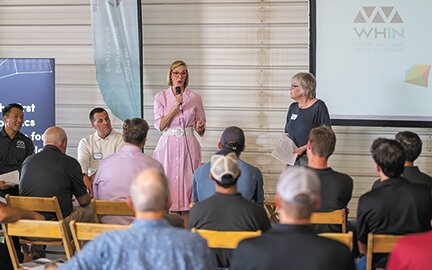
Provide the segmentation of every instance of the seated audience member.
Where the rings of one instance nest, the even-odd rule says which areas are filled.
[[[263,206],[251,202],[245,199],[237,190],[237,182],[241,172],[239,168],[237,156],[234,152],[223,150],[211,157],[210,172],[211,177],[215,184],[216,193],[207,199],[196,203],[191,210],[189,220],[189,228],[205,229],[223,231],[253,231],[260,230],[264,232],[271,227],[270,223]],[[214,253],[216,257],[218,267],[229,267],[232,250],[218,249]]]
[[[420,138],[416,133],[409,131],[405,131],[395,134],[395,140],[400,143],[403,148],[405,152],[405,159],[403,175],[409,182],[426,185],[432,188],[432,177],[424,173],[419,170],[418,166],[414,166],[414,161],[418,158],[421,153],[422,149],[422,142]],[[373,185],[372,189],[379,183],[378,179]]]
[[[340,209],[347,209],[347,206],[351,198],[353,189],[353,181],[351,177],[345,174],[335,171],[330,167],[328,167],[328,159],[334,151],[336,142],[336,136],[330,127],[322,126],[311,130],[306,148],[306,150],[308,161],[308,167],[314,171],[319,177],[321,189],[321,205],[317,212],[328,212]],[[314,227],[317,232],[341,232],[341,225],[315,225]]]
[[[65,154],[68,140],[65,131],[59,127],[50,127],[44,132],[43,137],[44,147],[42,151],[26,159],[23,165],[19,188],[21,196],[46,197],[50,197],[57,196],[65,222],[68,226],[71,220],[76,220],[84,222],[94,222],[94,216],[90,202],[90,197],[84,184],[80,166],[76,159]],[[48,221],[56,218],[55,213],[41,213]],[[72,202],[72,196],[75,196],[80,206],[74,208]]]
[[[151,169],[144,171],[135,178],[130,187],[131,196],[128,201],[135,210],[136,218],[130,229],[107,232],[97,237],[90,242],[65,265],[59,266],[59,269],[124,269],[187,270],[191,269],[198,270],[214,269],[210,252],[204,240],[196,234],[180,229],[171,227],[163,217],[168,209],[169,199],[168,183],[163,173],[158,170]]]
[[[91,186],[90,184],[94,177],[100,161],[115,152],[121,149],[123,144],[122,135],[111,128],[111,121],[108,114],[105,109],[97,107],[92,110],[89,115],[89,119],[92,126],[96,131],[95,132],[80,140],[78,146],[77,155],[78,162],[80,163],[86,184]]]
[[[225,129],[218,144],[218,148],[221,150],[233,151],[237,154],[239,166],[241,171],[241,175],[237,182],[237,188],[244,198],[254,203],[263,204],[264,199],[263,182],[262,173],[258,168],[247,163],[240,159],[241,154],[245,148],[245,136],[243,131],[240,127],[232,126]],[[210,178],[210,161],[195,170],[193,180],[193,201],[195,202],[205,200],[214,194],[215,190],[215,186],[213,182]]]
[[[310,225],[311,214],[319,208],[320,200],[320,184],[317,175],[312,171],[304,167],[291,167],[281,174],[276,189],[276,205],[279,210],[280,222],[262,236],[242,241],[234,252],[232,259],[232,270],[265,269],[277,270],[287,269],[332,270],[336,269],[351,270],[355,269],[353,258],[348,247],[341,243],[327,238],[318,236]]]
[[[5,206],[3,203],[0,203],[0,223],[4,224],[5,223],[11,223],[17,221],[21,219],[27,219],[44,220],[44,217],[36,212],[24,210],[19,208]],[[5,270],[12,270],[13,266],[11,261],[9,252],[7,246],[5,242],[0,243],[0,269]],[[19,238],[13,237],[15,247],[19,261],[23,263],[24,256],[21,250],[21,246],[19,243]]]
[[[405,155],[402,146],[394,140],[379,138],[373,142],[371,152],[380,181],[372,190],[362,195],[359,200],[357,215],[357,234],[360,253],[366,254],[367,237],[369,232],[380,234],[394,234],[401,235],[410,233],[423,232],[431,229],[432,207],[431,189],[423,185],[413,184],[401,176],[404,169]],[[387,254],[374,254],[373,259],[373,266],[379,268],[384,268],[386,264],[388,256]],[[365,259],[364,256],[359,263],[362,264]]]
[[[430,259],[432,247],[432,231],[427,231],[429,232],[408,235],[398,240],[391,254],[390,254],[386,269],[389,270],[431,270],[431,263]]]
[[[140,118],[126,119],[123,125],[123,131],[122,136],[125,143],[120,150],[101,161],[93,183],[93,194],[95,199],[102,200],[126,201],[130,194],[130,185],[134,177],[140,172],[145,169],[153,168],[163,172],[163,167],[158,161],[143,153],[144,146],[146,142],[149,126],[145,120]],[[129,224],[133,221],[134,217],[116,216],[104,216],[100,218],[102,223],[119,224]],[[178,226],[183,227],[183,219],[178,215]]]
[[[2,117],[4,125],[0,132],[0,175],[3,174],[15,171],[21,171],[22,164],[27,157],[33,154],[34,148],[32,141],[20,131],[24,121],[23,107],[19,104],[13,103],[6,106],[2,111],[3,117]],[[9,184],[0,177],[0,196],[5,198],[5,194],[18,195],[18,186]]]

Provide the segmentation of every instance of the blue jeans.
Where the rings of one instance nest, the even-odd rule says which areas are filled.
[[[356,270],[366,270],[366,256],[363,256],[357,259],[356,260]]]

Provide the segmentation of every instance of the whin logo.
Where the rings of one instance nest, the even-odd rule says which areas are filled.
[[[394,7],[390,6],[376,7],[370,6],[366,6],[361,8],[357,14],[353,21],[354,25],[353,29],[357,38],[364,39],[404,39],[404,32],[403,21],[398,11]]]

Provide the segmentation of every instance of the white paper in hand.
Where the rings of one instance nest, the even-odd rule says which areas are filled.
[[[7,185],[8,184],[13,185],[18,185],[19,183],[19,172],[20,171],[16,170],[14,171],[13,171],[3,174],[0,175],[0,180],[5,181]]]
[[[287,135],[283,134],[279,139],[279,140],[274,149],[271,155],[285,164],[294,165],[295,162],[298,154],[296,154],[292,153],[298,148],[295,144]]]

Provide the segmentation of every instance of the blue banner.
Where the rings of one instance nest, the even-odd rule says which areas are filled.
[[[24,108],[24,121],[21,131],[32,140],[35,147],[35,152],[41,151],[43,147],[42,135],[47,128],[55,125],[55,74],[54,59],[10,59],[0,58],[0,111],[2,112],[5,106],[11,103],[20,103]],[[0,119],[0,128],[4,127],[3,119]]]
[[[138,4],[138,0],[92,0],[91,8],[94,52],[94,60],[96,67],[96,72],[97,80],[100,90],[105,102],[115,116],[123,120],[134,117],[142,117],[141,113],[142,109],[141,85],[140,68],[140,47],[139,34],[140,28],[138,22]]]

